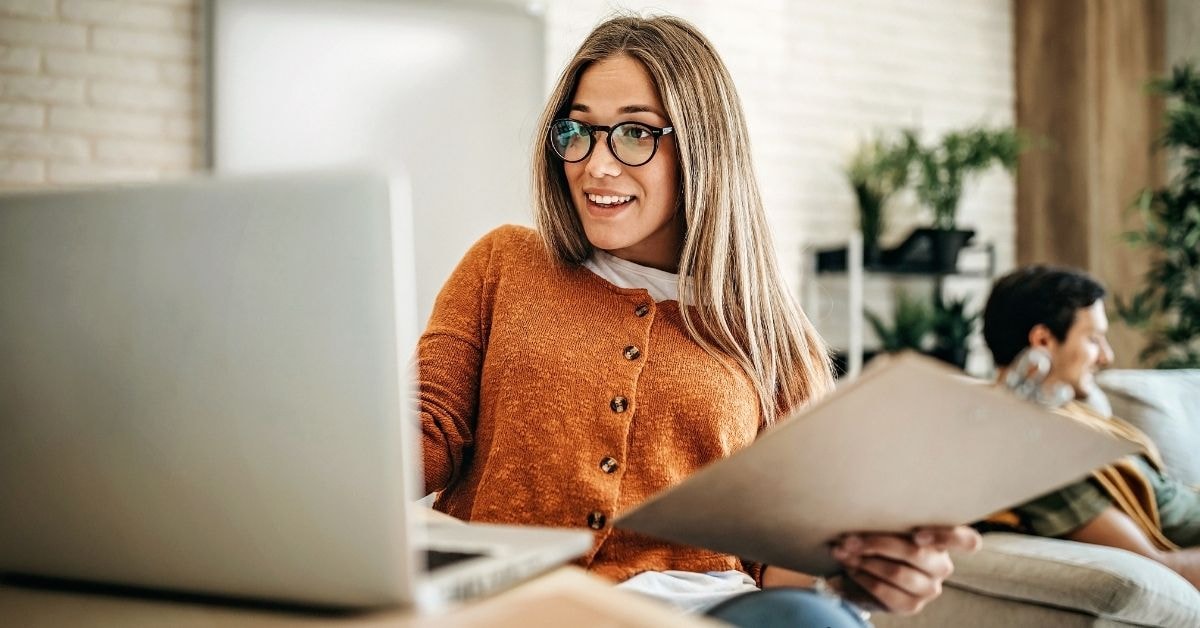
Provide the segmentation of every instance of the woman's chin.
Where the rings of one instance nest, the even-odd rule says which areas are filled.
[[[610,251],[625,248],[630,244],[620,231],[601,227],[585,225],[584,231],[587,238],[592,247],[606,251]]]

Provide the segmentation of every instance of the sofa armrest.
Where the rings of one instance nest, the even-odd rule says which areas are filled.
[[[992,533],[985,535],[984,548],[971,556],[956,556],[956,569],[948,585],[991,596],[1068,609],[1136,625],[1200,627],[1200,593],[1188,582],[1169,568],[1139,555],[1119,549],[1010,533]]]

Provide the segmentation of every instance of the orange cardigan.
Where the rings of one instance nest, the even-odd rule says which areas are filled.
[[[420,407],[427,492],[441,491],[434,508],[464,520],[594,529],[595,543],[578,564],[618,581],[648,570],[721,571],[739,569],[760,580],[762,568],[726,554],[674,544],[611,527],[616,517],[653,494],[680,481],[702,467],[752,443],[763,421],[749,377],[730,360],[713,358],[687,336],[676,301],[654,303],[646,290],[618,288],[582,267],[567,267],[552,261],[536,231],[508,225],[492,231],[471,248],[439,294],[427,329],[419,341]],[[752,516],[731,503],[729,516]]]

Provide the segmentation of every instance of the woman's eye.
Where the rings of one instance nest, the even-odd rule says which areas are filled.
[[[630,139],[638,140],[638,142],[654,137],[654,133],[650,133],[650,129],[643,126],[637,126],[632,125],[623,127],[619,134]]]

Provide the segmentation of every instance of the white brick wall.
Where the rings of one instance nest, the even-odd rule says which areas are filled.
[[[1200,4],[1192,0],[1167,0],[1166,7],[1167,17],[1166,36],[1167,40],[1166,59],[1167,69],[1176,64],[1189,61],[1200,65]]]
[[[44,126],[46,117],[44,106],[24,103],[7,102],[0,105],[0,128],[35,129],[39,129]]]
[[[195,170],[203,166],[203,121],[201,0],[0,0],[0,188],[115,181],[158,179]]]
[[[0,21],[0,37],[7,43],[37,46],[83,49],[87,45],[88,32],[85,26],[38,19],[24,19],[4,16]]]
[[[39,17],[53,17],[55,13],[56,0],[4,0],[4,13],[12,15]]]
[[[31,48],[17,48],[6,46],[0,46],[0,71],[11,71],[21,73],[32,73],[37,71],[39,64],[39,60],[40,56],[38,50]]]
[[[622,5],[637,10],[666,11],[692,21],[713,41],[731,71],[747,113],[758,174],[780,258],[790,284],[799,286],[804,247],[843,239],[856,229],[856,208],[841,169],[859,141],[876,131],[915,125],[931,135],[975,123],[1006,125],[1014,123],[1013,33],[1011,0],[761,0],[754,2],[728,2],[721,0],[628,0]],[[968,187],[960,208],[959,224],[976,228],[980,238],[995,242],[1001,271],[1013,265],[1015,242],[1015,184],[1008,174],[994,172]],[[604,0],[561,0],[547,4],[547,79],[552,82],[587,32],[614,8]],[[910,201],[893,214],[889,236],[894,239],[904,235],[914,224],[927,220]],[[845,335],[845,316],[817,314],[819,327],[836,345]],[[830,301],[845,297],[830,293]]]

